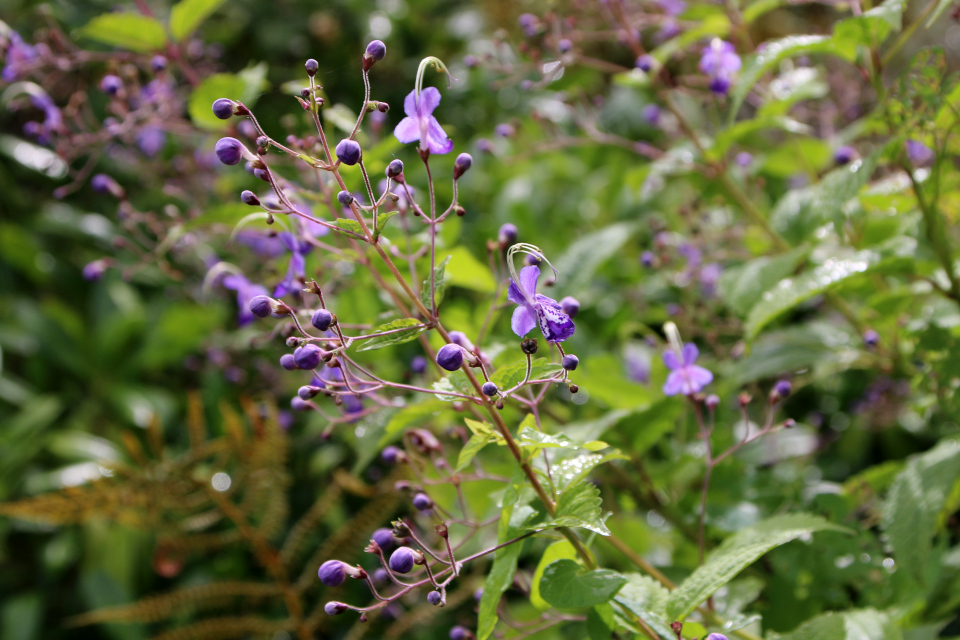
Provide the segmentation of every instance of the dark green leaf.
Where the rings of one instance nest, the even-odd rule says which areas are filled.
[[[466,395],[472,395],[475,390],[467,377],[462,370],[457,370],[433,384],[433,389],[442,392],[454,392]],[[437,398],[444,401],[455,401],[461,399],[454,396],[441,395],[437,395]]]
[[[558,287],[566,294],[588,299],[584,294],[590,294],[595,273],[602,264],[619,252],[621,248],[632,236],[639,227],[634,223],[620,222],[583,236],[573,242],[564,253],[557,257],[553,262],[559,273]],[[541,278],[549,276],[548,266],[544,266]]]
[[[496,439],[489,435],[474,434],[463,447],[460,451],[455,471],[460,472],[469,466],[475,456],[484,447]]]
[[[615,601],[626,608],[649,626],[664,640],[675,640],[676,636],[671,630],[667,620],[666,609],[669,593],[661,584],[649,576],[634,573],[625,575],[627,582],[616,596]]]
[[[589,482],[581,482],[561,493],[557,505],[555,517],[533,524],[526,524],[525,529],[537,529],[561,527],[578,527],[587,529],[605,536],[611,535],[602,520],[601,501],[598,488]]]
[[[616,628],[615,617],[613,608],[608,602],[595,606],[588,611],[587,616],[587,629],[590,640],[612,640],[614,632]]]
[[[563,559],[576,560],[578,556],[576,551],[569,541],[562,540],[547,547],[540,559],[531,581],[530,600],[531,604],[540,610],[544,611],[550,609],[550,604],[541,597],[540,590],[540,583],[544,572],[548,566],[557,560]]]
[[[174,40],[180,41],[190,34],[223,4],[226,0],[182,0],[172,7],[170,18],[170,30]]]
[[[793,273],[809,252],[809,248],[801,247],[775,257],[760,257],[738,266],[730,268],[724,271],[719,281],[718,289],[721,297],[738,315],[744,317],[762,296],[764,292],[769,290],[780,281]]]
[[[552,606],[562,609],[576,609],[594,606],[609,601],[626,582],[626,578],[614,571],[603,569],[585,572],[575,560],[561,559],[552,563],[545,569],[540,584],[540,593],[544,600]]]
[[[363,230],[359,223],[355,220],[346,218],[338,218],[331,223],[340,228],[354,233],[363,237]]]
[[[392,321],[377,327],[370,333],[377,333],[400,330],[395,333],[371,338],[362,342],[361,346],[356,350],[359,352],[381,349],[387,347],[408,342],[415,339],[421,333],[428,328],[415,318],[406,318]]]
[[[163,25],[155,19],[142,15],[130,13],[108,13],[96,17],[81,29],[81,33],[85,36],[103,43],[139,52],[150,52],[162,49],[166,41],[166,34]]]

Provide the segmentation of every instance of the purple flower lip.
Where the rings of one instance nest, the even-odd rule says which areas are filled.
[[[362,154],[362,150],[359,144],[355,141],[351,139],[342,139],[337,145],[335,149],[335,153],[340,162],[349,166],[355,165],[360,161]]]
[[[695,365],[699,352],[695,344],[689,343],[684,345],[680,356],[672,350],[663,353],[663,360],[670,372],[663,387],[664,394],[670,396],[679,394],[689,396],[699,392],[713,381],[713,374],[705,368]]]
[[[575,328],[573,321],[558,302],[546,296],[535,293],[540,271],[538,266],[527,266],[520,270],[518,283],[511,279],[508,291],[508,299],[518,305],[513,314],[511,321],[511,328],[517,336],[523,337],[538,325],[547,342],[563,342],[573,335]]]
[[[439,105],[441,98],[440,92],[434,87],[429,87],[420,92],[418,100],[415,90],[407,95],[404,101],[404,110],[406,117],[394,128],[394,136],[403,144],[419,141],[421,149],[436,154],[447,154],[453,149],[453,141],[449,139],[437,120],[432,114]]]

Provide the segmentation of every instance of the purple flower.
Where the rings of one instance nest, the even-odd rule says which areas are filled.
[[[657,0],[660,7],[666,15],[677,16],[681,14],[686,8],[686,3],[682,0]]]
[[[96,281],[101,278],[108,267],[110,263],[108,259],[102,258],[86,264],[82,270],[82,274],[85,280],[90,281]]]
[[[242,326],[252,322],[255,318],[254,314],[250,311],[249,306],[250,301],[257,296],[270,294],[266,288],[260,285],[252,284],[247,278],[240,274],[229,274],[223,278],[222,283],[223,287],[237,292],[238,316],[238,324]]]
[[[5,65],[0,76],[4,81],[12,82],[22,77],[26,67],[30,61],[37,57],[37,51],[34,47],[24,42],[18,33],[11,31],[8,35],[8,40],[4,56]]]
[[[740,166],[746,168],[752,163],[753,159],[752,155],[749,152],[743,151],[738,153],[735,157],[735,162]]]
[[[713,297],[716,292],[716,287],[722,272],[721,266],[716,263],[710,263],[703,266],[700,270],[700,280],[703,292],[705,297]]]
[[[703,51],[699,66],[700,71],[709,76],[711,80],[710,85],[711,91],[718,94],[725,95],[729,89],[732,77],[739,71],[742,65],[741,58],[736,54],[733,44],[715,37]]]
[[[927,164],[933,159],[934,155],[933,150],[921,142],[910,139],[905,142],[907,155],[910,160],[915,166],[919,166]]]
[[[432,153],[441,154],[449,153],[453,147],[453,142],[449,139],[437,120],[432,114],[439,104],[441,97],[440,92],[434,87],[428,87],[421,92],[417,101],[416,91],[412,91],[404,100],[404,111],[407,115],[397,126],[394,131],[395,137],[403,144],[419,141],[421,149],[428,150]]]
[[[152,158],[158,154],[164,147],[166,143],[166,134],[161,128],[150,126],[144,126],[138,133],[136,137],[136,144],[145,155]]]
[[[298,238],[290,232],[280,232],[278,236],[286,248],[292,253],[287,272],[284,278],[276,287],[273,293],[274,297],[280,298],[292,293],[299,292],[302,288],[299,279],[305,279],[305,258],[312,246]]]
[[[713,374],[705,368],[695,365],[699,352],[695,344],[689,343],[682,348],[682,361],[674,351],[668,351],[663,354],[663,360],[667,368],[671,370],[663,387],[664,394],[670,396],[680,394],[689,396],[699,392],[713,380]]]
[[[646,350],[636,349],[630,349],[625,356],[625,363],[627,371],[627,376],[631,381],[643,384],[649,383],[651,370],[651,364],[649,355]]]
[[[562,342],[572,336],[576,326],[557,301],[535,292],[541,269],[535,265],[522,268],[519,274],[519,284],[511,279],[508,291],[508,299],[518,305],[511,318],[511,327],[515,334],[522,338],[538,324],[547,342]]]

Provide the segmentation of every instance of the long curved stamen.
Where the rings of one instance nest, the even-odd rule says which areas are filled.
[[[448,78],[448,88],[452,87],[453,79],[444,63],[438,58],[433,56],[429,56],[421,60],[417,72],[415,86],[415,104],[419,112],[419,100],[422,89],[423,77],[428,66],[432,66],[440,72],[447,74]]]
[[[519,276],[515,266],[514,255],[520,253],[532,255],[548,264],[551,268],[554,274],[554,280],[558,276],[559,272],[546,257],[540,248],[535,245],[527,243],[518,243],[511,246],[507,252],[507,266],[512,279],[515,284],[530,306],[534,306],[534,296],[536,292],[526,292],[521,284]]]
[[[684,364],[683,359],[683,344],[677,326],[671,321],[664,324],[664,329],[668,342],[673,350],[674,350],[681,364]]]
[[[212,288],[213,284],[220,275],[229,274],[243,276],[242,270],[237,266],[227,262],[222,261],[217,263],[207,271],[202,284],[201,291],[204,298],[207,296]]]

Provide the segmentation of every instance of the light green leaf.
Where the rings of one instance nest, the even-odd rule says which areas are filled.
[[[887,614],[871,608],[866,609],[851,610],[840,613],[833,612],[820,615],[807,621],[791,632],[783,635],[774,633],[769,636],[770,640],[902,640],[904,636],[899,626]]]
[[[780,281],[793,273],[809,252],[809,248],[799,247],[784,254],[772,257],[763,257],[755,258],[744,264],[726,269],[721,276],[718,285],[718,290],[722,299],[741,317],[746,316],[750,310],[761,298],[764,292],[769,290]]]
[[[902,16],[907,4],[907,0],[885,0],[882,4],[861,14],[838,22],[835,27],[833,39],[838,42],[847,41],[858,45],[869,46],[880,46],[892,31],[900,31],[902,24]]]
[[[172,7],[170,18],[170,30],[173,37],[176,41],[180,41],[191,33],[223,4],[226,0],[182,0]]]
[[[447,266],[446,271],[448,284],[484,293],[493,293],[496,289],[496,282],[488,266],[478,261],[467,248],[462,246],[458,246],[447,251],[450,257],[450,262]]]
[[[530,601],[533,606],[542,611],[548,610],[552,606],[541,597],[540,588],[540,584],[543,574],[547,567],[555,561],[562,559],[576,560],[578,556],[576,551],[568,541],[562,540],[547,547],[542,556],[534,573],[531,584],[530,597]]]
[[[808,134],[812,132],[810,127],[800,122],[781,115],[765,116],[741,121],[725,129],[714,139],[714,143],[707,151],[706,156],[709,160],[716,161],[721,159],[734,144],[747,137],[767,129],[778,129],[788,133],[799,134]]]
[[[537,449],[548,448],[563,448],[573,450],[586,449],[589,451],[598,451],[608,447],[607,443],[596,441],[589,442],[581,444],[573,441],[568,437],[562,434],[556,435],[550,435],[530,427],[523,427],[518,434],[518,444],[522,447],[533,447]]]
[[[747,24],[751,24],[758,18],[768,12],[788,4],[787,0],[759,0],[752,3],[743,10],[743,19]]]
[[[191,93],[188,104],[188,112],[192,121],[198,126],[211,130],[221,130],[230,126],[230,120],[221,120],[212,113],[212,103],[219,98],[227,98],[244,102],[248,106],[252,106],[258,95],[265,87],[266,65],[262,63],[250,67],[238,74],[220,73],[207,77]]]
[[[662,64],[668,61],[674,54],[697,41],[711,37],[724,37],[729,33],[731,25],[729,18],[725,14],[717,13],[706,16],[698,25],[686,30],[679,36],[672,38],[649,54]]]
[[[938,521],[949,495],[960,477],[960,447],[955,440],[949,439],[942,442],[928,452],[910,458],[906,467],[895,479],[883,506],[883,519],[882,526],[888,537],[898,566],[909,573],[921,585],[927,584],[930,569],[933,540],[942,523]]]
[[[741,571],[771,549],[816,531],[835,531],[849,533],[847,529],[830,523],[818,516],[800,513],[772,517],[737,533],[727,539],[714,551],[703,565],[698,568],[670,595],[666,612],[668,621],[684,618]]]
[[[828,258],[818,266],[806,271],[795,277],[782,280],[772,289],[766,292],[750,312],[746,321],[746,333],[749,340],[755,338],[764,327],[780,315],[815,296],[830,290],[855,277],[896,266],[908,265],[913,256],[915,241],[909,238],[897,238],[896,242],[882,248],[860,251],[846,257]]]
[[[676,636],[671,630],[667,621],[666,610],[669,593],[660,583],[648,576],[632,573],[624,576],[628,581],[616,596],[615,601],[636,615],[655,631],[664,640],[675,640]]]
[[[492,436],[486,435],[474,434],[460,451],[455,471],[460,472],[469,466],[473,459],[481,449],[495,440]]]
[[[612,570],[602,569],[585,572],[575,560],[562,559],[553,562],[545,569],[540,584],[540,592],[543,599],[552,606],[562,609],[576,609],[590,607],[609,601],[627,581],[622,575]]]
[[[325,121],[334,125],[334,127],[346,133],[352,133],[357,121],[358,117],[350,108],[343,104],[338,103],[331,106],[332,107],[322,109],[321,113]]]
[[[620,222],[581,237],[573,242],[553,263],[560,273],[558,286],[565,294],[580,296],[590,288],[596,271],[605,262],[614,256],[631,237],[638,227],[635,223]],[[543,275],[547,276],[548,270],[544,266]]]
[[[503,391],[513,388],[524,380],[526,374],[527,360],[523,359],[501,367],[490,376],[490,380],[497,384],[498,388]],[[546,358],[537,358],[532,361],[530,380],[546,379],[554,375],[561,370],[560,365],[548,362]]]
[[[396,330],[402,330],[397,332],[382,336],[378,336],[364,341],[357,350],[359,352],[382,349],[382,348],[408,342],[415,339],[421,333],[428,328],[413,317],[391,321],[375,328],[371,333],[377,333]]]
[[[393,414],[387,424],[379,445],[381,448],[396,438],[403,430],[414,426],[418,426],[439,415],[450,406],[440,400],[430,399],[414,404],[410,404]]]
[[[586,621],[588,634],[591,640],[612,640],[615,632],[618,626],[616,620],[616,615],[612,606],[607,603],[603,603],[592,608],[588,611]]]
[[[359,223],[356,220],[348,218],[339,218],[332,221],[331,223],[340,228],[357,234],[363,236],[363,230]]]
[[[395,210],[393,211],[385,212],[378,214],[377,219],[377,225],[378,229],[382,232],[387,221],[388,221],[400,212]]]
[[[457,370],[433,384],[433,389],[440,392],[453,392],[465,395],[472,395],[475,391],[469,380],[462,370]],[[444,401],[456,401],[462,399],[455,396],[442,395],[438,395],[437,398]]]
[[[486,640],[492,633],[498,620],[497,610],[502,594],[512,583],[517,567],[517,561],[522,548],[522,543],[515,543],[497,550],[492,566],[486,580],[478,609],[478,621],[477,640]],[[521,472],[518,468],[510,481],[504,496],[498,528],[498,543],[503,544],[519,535],[519,525],[531,512],[531,508],[517,505],[525,482]]]
[[[445,274],[446,268],[452,257],[448,255],[444,260],[435,266],[434,271],[434,281],[436,301],[438,308],[444,297],[446,287]],[[424,280],[421,290],[421,301],[429,310],[433,303],[431,299],[431,283],[429,278]]]
[[[105,44],[121,47],[132,51],[143,52],[150,52],[162,49],[166,42],[166,34],[163,25],[155,19],[142,15],[130,13],[108,13],[96,17],[80,29],[82,35]]]
[[[579,527],[607,536],[611,534],[603,522],[601,510],[601,501],[598,488],[589,482],[582,482],[561,493],[557,505],[557,509],[554,517],[538,523],[525,525],[525,529],[536,529],[562,527]]]
[[[563,460],[553,466],[552,475],[559,491],[564,491],[569,487],[579,483],[597,466],[613,460],[628,460],[630,457],[617,450],[604,454],[589,454]]]

